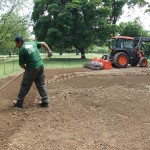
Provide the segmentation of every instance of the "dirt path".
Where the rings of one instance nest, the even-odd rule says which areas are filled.
[[[0,92],[1,103],[0,108],[0,149],[5,150],[31,150],[35,149],[40,150],[150,150],[150,72],[150,68],[141,68],[138,67],[134,68],[118,69],[94,71],[83,68],[69,69],[54,69],[46,70],[46,85],[50,99],[50,108],[40,108],[36,105],[40,99],[34,85],[25,99],[25,109],[16,109],[11,106],[12,100],[16,99],[22,76],[16,80]],[[0,87],[12,79],[14,77],[9,77],[0,81]]]

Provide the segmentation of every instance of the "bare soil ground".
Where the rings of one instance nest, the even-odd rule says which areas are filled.
[[[46,108],[41,108],[37,105],[40,98],[34,84],[25,100],[24,108],[22,109],[12,108],[12,100],[16,99],[22,77],[20,77],[16,80],[0,91],[0,149],[3,150],[82,150],[150,150],[150,67],[145,68],[133,67],[124,69],[117,69],[93,71],[85,68],[63,69],[55,69],[45,70],[46,78],[46,86],[50,100],[50,107]],[[15,77],[12,76],[2,80],[0,80],[0,87],[1,87]]]

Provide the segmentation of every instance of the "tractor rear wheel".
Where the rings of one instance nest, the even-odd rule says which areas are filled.
[[[146,58],[144,57],[142,57],[139,62],[139,66],[142,67],[147,67],[147,65],[148,63]]]
[[[113,64],[118,68],[126,68],[128,66],[129,60],[129,59],[126,53],[122,52],[117,52],[119,53],[116,53],[113,59]]]

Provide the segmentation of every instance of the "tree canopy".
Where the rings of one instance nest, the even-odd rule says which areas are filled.
[[[81,58],[85,58],[85,51],[89,46],[95,44],[98,40],[103,41],[109,38],[113,34],[115,34],[118,30],[116,23],[122,14],[122,8],[126,3],[129,7],[133,7],[133,5],[138,5],[141,7],[145,6],[147,3],[143,0],[85,0],[35,0],[34,3],[35,3],[32,15],[32,18],[34,22],[34,32],[38,40],[45,40],[54,51],[56,50],[61,51],[65,49],[68,49],[73,47],[77,49],[81,52]]]
[[[104,5],[101,0],[90,0],[92,1],[84,0],[81,1],[77,0],[68,1],[66,0],[59,1],[57,0],[53,1],[44,0],[40,1],[36,1],[35,4],[34,10],[32,16],[33,20],[35,23],[34,31],[36,36],[38,40],[46,40],[48,44],[52,47],[56,49],[64,49],[74,47],[80,51],[83,59],[85,57],[84,52],[84,50],[88,48],[91,45],[95,43],[98,38],[101,39],[107,39],[109,35],[111,28],[111,27],[107,19],[110,14],[110,11],[108,5]]]
[[[4,1],[6,0],[1,0],[0,7],[0,49],[9,49],[14,47],[14,37],[18,35],[27,36],[28,36],[27,30],[28,26],[28,21],[27,16],[21,16],[21,10],[24,5],[24,3],[27,1],[19,0],[10,0]]]
[[[146,32],[143,28],[141,24],[140,26],[140,22],[138,18],[137,17],[134,21],[130,21],[126,23],[120,23],[119,28],[120,28],[119,33],[121,36],[126,36],[137,37],[144,36],[148,36],[148,32]]]
[[[26,37],[27,33],[26,34],[26,29],[25,24],[21,17],[13,13],[12,12],[9,16],[5,17],[3,17],[3,19],[0,23],[0,43],[1,47],[0,48],[3,49],[11,49],[9,48],[14,47],[14,37],[18,35],[22,35]]]

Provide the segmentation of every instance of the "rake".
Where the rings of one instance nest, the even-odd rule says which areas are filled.
[[[0,88],[0,90],[1,90],[8,85],[19,77],[25,72],[23,70],[23,72],[11,80]],[[46,57],[41,60],[43,60],[48,57],[46,55]],[[53,55],[52,53],[50,57]]]
[[[22,75],[24,72],[23,72],[17,76],[4,85],[0,88],[0,90],[1,90],[12,82]]]

